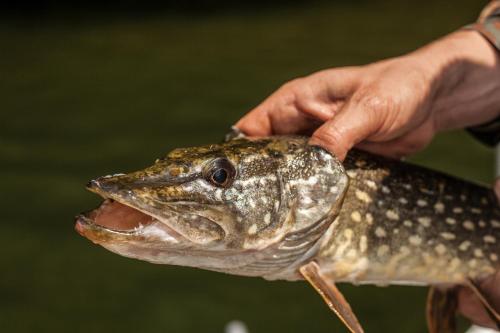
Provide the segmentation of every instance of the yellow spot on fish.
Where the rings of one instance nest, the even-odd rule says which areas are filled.
[[[412,245],[418,246],[419,245],[423,242],[422,241],[421,237],[417,235],[414,235],[409,237],[409,243]]]
[[[359,211],[353,211],[351,214],[351,219],[356,222],[361,222],[361,213],[360,215]]]
[[[373,222],[373,217],[371,213],[366,213],[365,217],[368,224],[371,225]]]
[[[443,232],[439,235],[441,235],[441,237],[447,240],[452,240],[456,238],[454,234],[447,232]]]
[[[459,207],[454,207],[453,209],[453,213],[458,214],[464,213],[463,212],[463,208]]]
[[[361,201],[365,202],[366,203],[371,203],[372,201],[371,197],[365,192],[360,190],[356,190],[355,194],[357,198]]]
[[[264,223],[268,225],[270,223],[271,219],[271,215],[272,214],[268,213],[264,216]]]
[[[460,266],[461,260],[457,258],[453,258],[450,262],[446,270],[451,272],[455,270]]]
[[[375,231],[375,234],[376,236],[382,238],[380,237],[385,237],[386,235],[386,233],[384,229],[380,227],[377,227]]]
[[[382,192],[385,194],[389,194],[391,192],[389,188],[388,187],[384,185],[383,187],[382,185]]]
[[[477,248],[478,249],[474,249],[474,256],[479,257],[483,257],[483,253],[482,250]]]
[[[361,159],[360,159],[356,161],[355,164],[357,167],[361,168],[366,165],[366,161],[365,161]]]
[[[257,230],[257,226],[256,224],[252,224],[249,228],[248,230],[248,234],[252,235],[256,234]]]
[[[397,200],[402,204],[405,205],[409,202],[408,201],[406,198],[402,197]]]
[[[479,227],[484,228],[486,227],[486,222],[482,220],[481,219],[478,223]]]
[[[446,247],[442,244],[439,244],[435,246],[435,250],[439,255],[443,255],[446,251]]]
[[[351,259],[355,258],[357,255],[357,251],[355,249],[351,249],[347,252],[346,256]]]
[[[350,240],[351,238],[352,240],[353,232],[351,229],[347,229],[345,230],[344,231],[344,236],[348,239]]]
[[[487,235],[483,237],[484,242],[489,243],[494,243],[496,242],[496,238],[490,235]]]
[[[493,220],[495,219],[491,220],[491,224],[493,228],[500,228],[500,222],[497,220]]]
[[[434,206],[435,211],[438,213],[444,213],[445,209],[445,205],[441,202],[437,202]]]
[[[452,225],[456,224],[456,220],[453,218],[449,218],[449,217],[445,219],[445,222],[448,224]]]
[[[429,227],[431,223],[431,219],[428,217],[419,217],[417,220],[419,223],[425,227]]]
[[[365,180],[365,184],[370,188],[374,190],[377,190],[377,186],[375,182],[371,180]]]
[[[491,255],[490,253],[490,260],[493,261],[498,261],[498,256],[496,254],[492,253]]]
[[[360,252],[364,253],[365,251],[366,253],[367,247],[367,237],[364,235],[363,234],[360,238],[359,249],[360,247]]]
[[[428,205],[427,201],[420,199],[418,200],[417,201],[417,205],[421,207],[424,207]]]
[[[407,246],[401,246],[399,250],[402,255],[406,255],[410,254],[411,251],[410,250]]]
[[[412,227],[412,223],[413,225],[412,221],[408,220],[406,220],[403,222],[404,226],[408,227]]]
[[[465,251],[470,247],[471,243],[470,241],[464,241],[459,245],[459,249],[462,251]]]
[[[477,266],[477,260],[475,259],[470,259],[468,263],[469,267],[474,268]]]
[[[423,193],[431,195],[434,194],[434,191],[431,190],[426,188],[420,188],[420,191]]]
[[[474,224],[470,221],[468,220],[463,222],[463,227],[468,230],[474,230],[475,228]]]
[[[470,210],[472,213],[477,214],[481,214],[482,212],[483,211],[479,208],[472,207]]]
[[[385,245],[381,245],[377,250],[377,256],[380,257],[384,256],[385,255],[389,252],[389,246]]]
[[[349,177],[352,178],[356,178],[357,174],[356,172],[352,170],[349,170],[346,172]]]
[[[391,210],[387,210],[386,213],[387,218],[389,218],[391,220],[399,220],[399,216],[395,211]]]

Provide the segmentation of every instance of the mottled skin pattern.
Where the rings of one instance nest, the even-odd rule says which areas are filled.
[[[498,237],[500,229],[500,211],[493,193],[490,189],[460,180],[450,176],[413,165],[385,159],[358,151],[352,151],[344,163],[347,173],[350,177],[350,185],[341,210],[330,236],[325,239],[317,256],[317,260],[324,272],[336,281],[383,284],[393,283],[404,284],[431,284],[464,283],[468,278],[475,279],[490,275],[499,268],[500,243]]]
[[[119,254],[156,263],[191,266],[234,274],[277,279],[297,280],[302,278],[298,271],[299,266],[312,260],[317,262],[323,274],[336,281],[383,284],[461,284],[469,278],[480,279],[499,269],[500,238],[500,210],[490,189],[403,162],[393,161],[356,151],[351,152],[342,166],[335,157],[321,148],[308,145],[305,137],[272,137],[258,140],[236,139],[221,144],[175,150],[149,168],[132,174],[103,177],[90,183],[89,188],[106,198],[111,198],[154,217],[153,223],[130,230],[113,230],[96,224],[92,213],[78,217],[76,229],[84,236]],[[214,173],[223,167],[229,176],[223,185],[214,183]]]

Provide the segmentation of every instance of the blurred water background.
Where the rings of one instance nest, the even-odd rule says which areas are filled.
[[[97,176],[142,168],[173,148],[219,141],[230,125],[285,81],[328,67],[362,64],[405,53],[475,20],[485,1],[280,1],[272,4],[262,1],[203,1],[162,3],[131,1],[107,3],[77,1],[71,4],[60,1],[23,2],[0,6],[0,172],[1,182],[0,331],[9,332],[223,332],[226,324],[236,318],[243,321],[251,333],[278,332],[348,332],[306,283],[269,282],[256,278],[243,278],[187,268],[160,266],[119,257],[83,239],[73,229],[73,215],[96,205],[100,199],[83,189],[87,180]],[[342,289],[368,332],[425,332],[424,305],[426,289],[410,287],[356,287],[343,284]],[[429,149],[412,158],[415,162],[473,180],[487,182],[492,180],[493,153],[472,140],[463,131],[440,135]]]

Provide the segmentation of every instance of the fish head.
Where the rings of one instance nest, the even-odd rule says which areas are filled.
[[[110,250],[121,255],[157,263],[191,266],[242,275],[264,275],[296,260],[314,244],[332,221],[348,185],[348,179],[340,162],[330,153],[319,147],[308,145],[306,138],[272,137],[263,139],[235,139],[224,143],[198,147],[175,149],[146,169],[132,173],[101,177],[89,183],[88,189],[102,196],[105,200],[99,208],[77,217],[76,228],[79,233]],[[261,262],[270,262],[269,267],[256,268]]]

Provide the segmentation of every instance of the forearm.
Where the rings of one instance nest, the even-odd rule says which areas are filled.
[[[436,116],[434,120],[435,130],[439,131],[469,127],[488,122],[500,115],[500,52],[478,32],[474,30],[459,30],[407,56],[418,62],[425,70],[431,83],[429,94],[435,97],[431,108]]]

